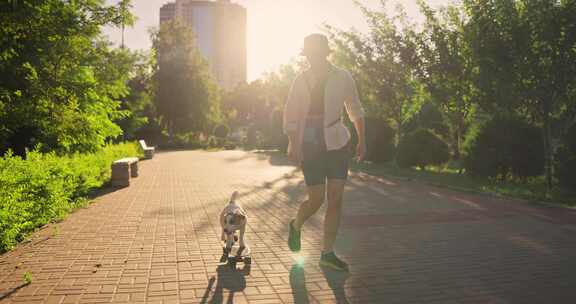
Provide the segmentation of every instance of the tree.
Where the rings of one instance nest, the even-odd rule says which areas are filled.
[[[0,13],[0,109],[0,153],[12,148],[17,155],[24,155],[26,150],[41,144],[44,151],[51,150],[64,153],[79,151],[93,151],[104,145],[106,141],[121,134],[121,129],[112,122],[125,115],[119,108],[119,99],[127,93],[126,83],[128,72],[125,65],[114,66],[115,62],[122,54],[110,48],[109,44],[100,38],[101,27],[108,24],[117,25],[120,20],[128,17],[129,12],[125,11],[120,14],[115,7],[104,5],[104,0],[81,1],[31,0],[27,1],[12,1],[11,5],[5,5]]]
[[[161,125],[167,130],[172,138],[174,134],[198,131],[208,132],[215,124],[221,120],[220,107],[220,94],[218,86],[211,77],[207,63],[196,46],[194,35],[192,29],[179,21],[163,22],[159,30],[152,35],[154,49],[157,56],[157,65],[154,77],[157,85],[154,101]]]
[[[459,6],[449,6],[436,12],[427,6],[423,0],[419,0],[420,10],[426,17],[422,34],[417,36],[420,40],[418,44],[420,57],[422,58],[419,70],[419,77],[424,84],[433,102],[441,112],[452,134],[448,138],[452,146],[454,158],[459,160],[464,135],[470,116],[474,109],[474,95],[475,91],[472,79],[475,68],[471,60],[469,42],[469,38],[465,30],[466,20],[464,11]]]
[[[282,130],[282,111],[291,85],[298,72],[302,71],[305,67],[304,61],[296,61],[282,65],[275,71],[265,73],[261,78],[250,83],[238,86],[235,90],[226,94],[223,101],[223,107],[225,112],[229,117],[231,127],[248,127],[251,134],[255,136],[256,130],[261,136],[262,141],[265,145],[283,149],[286,144],[287,139]]]
[[[122,139],[127,140],[134,139],[144,131],[143,128],[155,123],[155,110],[152,101],[154,96],[153,70],[155,63],[155,57],[147,52],[131,52],[125,49],[125,60],[129,61],[131,67],[129,71],[129,79],[127,83],[129,94],[121,99],[121,109],[129,113],[116,122],[122,129],[123,133]],[[146,134],[147,140],[151,141],[150,135]]]
[[[420,97],[422,87],[419,83],[414,72],[418,62],[416,43],[416,33],[412,24],[408,23],[406,14],[399,8],[397,14],[391,17],[387,14],[386,1],[381,1],[381,11],[373,11],[357,3],[364,15],[370,27],[369,34],[365,35],[354,30],[346,31],[329,26],[325,26],[336,47],[334,57],[335,61],[352,72],[357,81],[360,92],[369,116],[379,117],[391,121],[394,127],[398,132],[398,137],[402,135],[403,124],[415,113],[423,101]]]
[[[472,58],[478,67],[478,76],[475,82],[481,93],[478,103],[488,112],[503,111],[519,113],[528,121],[536,123],[542,126],[544,144],[546,187],[549,194],[552,186],[552,172],[553,156],[551,121],[562,112],[574,105],[574,89],[576,85],[576,19],[576,1],[570,0],[553,1],[543,0],[519,0],[515,1],[505,0],[479,1],[465,0],[464,4],[470,18],[467,28],[471,35]]]

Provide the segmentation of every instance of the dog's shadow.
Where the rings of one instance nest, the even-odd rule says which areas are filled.
[[[201,301],[202,304],[208,303],[213,304],[219,304],[224,303],[224,290],[228,290],[228,295],[226,303],[230,304],[234,303],[234,295],[236,292],[240,292],[244,290],[246,286],[245,276],[249,275],[251,269],[249,264],[240,269],[233,269],[228,265],[219,265],[217,268],[217,277],[211,277]],[[209,302],[208,299],[212,290],[214,291],[212,297]],[[214,282],[216,285],[213,290]]]

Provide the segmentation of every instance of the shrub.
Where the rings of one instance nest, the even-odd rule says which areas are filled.
[[[427,129],[418,129],[409,133],[400,140],[396,160],[398,166],[405,168],[418,166],[422,169],[429,165],[439,165],[448,161],[450,157],[449,149],[447,145],[444,141],[431,131]]]
[[[544,165],[543,143],[540,129],[530,125],[519,118],[503,117],[495,117],[486,122],[475,127],[473,132],[468,135],[464,146],[465,154],[464,165],[467,173],[474,176],[507,178],[510,174],[523,178],[542,174]]]
[[[215,136],[209,136],[209,137],[207,141],[207,147],[212,148],[220,148],[222,145],[220,140]]]
[[[431,103],[427,103],[422,106],[417,116],[417,119],[420,127],[432,130],[437,134],[446,138],[450,135],[450,131],[448,126],[441,112],[435,104]]]
[[[221,124],[219,124],[214,128],[213,135],[217,137],[218,138],[226,138],[228,135],[230,130],[228,126]]]
[[[228,142],[224,143],[224,149],[228,150],[232,150],[236,149],[236,144],[232,142]]]
[[[109,145],[97,152],[86,154],[74,154],[67,156],[58,156],[53,153],[43,154],[36,151],[28,152],[25,159],[14,155],[10,152],[0,159],[0,225],[0,252],[8,250],[24,238],[26,234],[47,223],[64,218],[67,213],[85,202],[85,196],[91,190],[101,186],[111,178],[110,165],[116,159],[128,156],[142,156],[138,146],[135,142],[129,144]]]
[[[574,123],[567,131],[565,135],[564,136],[564,142],[566,147],[572,154],[576,154],[576,123]]]
[[[567,188],[571,189],[576,190],[576,123],[566,132],[563,142],[563,147],[559,149],[555,156],[555,175],[561,185]]]
[[[565,148],[561,148],[557,153],[555,157],[555,175],[561,185],[567,188],[571,189],[576,190],[576,153],[574,153]]]
[[[186,149],[204,149],[208,147],[208,141],[201,139],[198,133],[189,132],[187,133],[179,134],[175,134],[172,141],[166,134],[163,138],[157,145],[160,149],[170,150],[177,149],[175,150]]]
[[[395,132],[385,120],[374,118],[366,118],[366,146],[367,150],[365,159],[374,162],[385,162],[393,160],[396,152],[394,142]]]
[[[137,130],[135,131],[134,138],[137,139],[143,139],[151,146],[157,146],[161,144],[166,141],[165,136],[162,131],[162,128],[159,123],[157,119],[149,119],[147,123]]]

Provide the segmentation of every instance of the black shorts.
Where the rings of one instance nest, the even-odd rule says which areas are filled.
[[[317,159],[302,160],[302,168],[306,185],[309,186],[325,184],[326,179],[338,179],[347,180],[350,156],[349,150],[345,147],[344,149],[325,151],[322,156]]]
[[[337,150],[326,150],[323,140],[304,140],[302,145],[303,155],[302,168],[306,186],[325,184],[326,179],[339,179],[346,180],[348,175],[349,162],[351,158],[350,142],[343,147]],[[324,138],[322,133],[317,129],[314,131],[309,131],[317,134],[308,137],[312,137],[313,139]]]

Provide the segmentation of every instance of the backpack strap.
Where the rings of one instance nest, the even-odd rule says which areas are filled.
[[[341,121],[341,117],[338,117],[338,118],[327,125],[326,128],[328,128],[332,126]]]

